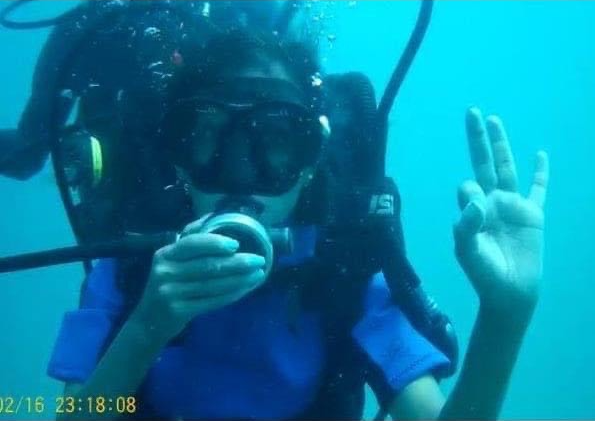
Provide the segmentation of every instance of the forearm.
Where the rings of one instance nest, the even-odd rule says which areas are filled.
[[[532,306],[524,306],[522,311],[518,312],[513,311],[509,308],[507,313],[495,311],[481,304],[458,381],[442,409],[439,419],[451,420],[456,419],[471,419],[475,420],[494,419],[498,417],[506,392],[511,374],[517,358],[532,312]]]
[[[166,343],[166,339],[158,339],[148,333],[144,324],[133,315],[124,325],[98,364],[95,370],[88,380],[77,390],[75,398],[85,399],[94,396],[102,396],[114,398],[118,396],[134,396],[158,354]],[[89,414],[84,411],[80,413],[66,414],[60,418],[69,420],[78,419],[106,419],[105,415],[95,413]]]

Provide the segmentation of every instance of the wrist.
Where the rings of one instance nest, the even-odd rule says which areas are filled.
[[[504,329],[512,331],[525,331],[530,323],[536,305],[536,301],[511,302],[504,304],[498,301],[484,298],[480,298],[479,305],[478,319],[484,324],[500,330]]]
[[[483,282],[477,282],[473,284],[488,286],[488,288],[476,289],[478,294],[480,309],[480,314],[488,318],[498,320],[504,323],[511,323],[526,324],[532,317],[539,298],[539,291],[537,287],[526,287],[522,282],[506,281],[496,279]]]
[[[137,307],[131,314],[129,318],[128,323],[141,335],[148,346],[154,345],[157,346],[164,346],[170,339],[165,329],[160,328],[160,324],[155,321],[153,317],[149,317],[146,312],[142,311],[142,307]]]

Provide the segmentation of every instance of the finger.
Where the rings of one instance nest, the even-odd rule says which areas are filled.
[[[543,207],[546,199],[547,189],[549,178],[549,162],[548,155],[543,151],[538,151],[533,181],[528,197],[532,201],[539,206]]]
[[[187,282],[175,282],[164,284],[160,287],[160,292],[173,300],[189,300],[201,298],[205,298],[234,293],[236,291],[244,289],[252,289],[255,285],[259,285],[264,281],[265,275],[263,269],[257,269],[249,273],[219,278],[213,278],[202,280]]]
[[[491,149],[489,139],[481,112],[477,107],[472,107],[467,111],[466,120],[466,128],[469,151],[474,172],[477,181],[483,190],[488,193],[496,187],[497,179],[491,154]]]
[[[508,138],[502,122],[500,118],[496,116],[489,116],[486,121],[487,130],[490,138],[495,169],[497,177],[497,186],[503,190],[517,192],[517,174],[514,159]]]
[[[485,195],[479,184],[475,181],[471,180],[468,180],[461,184],[458,190],[458,204],[461,211],[464,210],[467,205],[470,201],[477,201],[481,203],[485,202]]]
[[[186,225],[180,234],[181,237],[183,237],[190,234],[199,233],[203,226],[205,221],[213,214],[207,214],[202,217],[201,218]]]
[[[265,264],[265,259],[261,256],[248,253],[237,253],[232,256],[224,257],[203,257],[198,259],[186,261],[171,263],[167,269],[170,273],[170,277],[173,281],[190,282],[196,280],[202,280],[212,278],[218,278],[249,273],[257,269],[262,269]]]
[[[231,255],[237,251],[239,247],[239,243],[234,239],[217,234],[190,234],[181,238],[175,243],[168,246],[161,251],[160,255],[165,259],[178,262],[187,261],[201,257],[212,256]]]
[[[464,209],[461,215],[461,218],[454,228],[454,233],[458,251],[459,250],[466,249],[476,241],[476,236],[482,229],[485,219],[485,209],[478,201],[470,201]]]

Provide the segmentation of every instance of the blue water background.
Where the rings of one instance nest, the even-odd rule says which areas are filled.
[[[472,176],[464,133],[464,113],[467,106],[477,105],[487,113],[497,113],[503,118],[513,145],[522,189],[526,192],[530,182],[536,150],[545,149],[551,157],[551,181],[547,206],[546,259],[541,300],[525,341],[501,416],[510,419],[595,419],[595,392],[593,359],[595,355],[594,265],[595,255],[595,123],[595,1],[437,1],[427,39],[402,90],[392,115],[387,169],[398,181],[403,201],[402,214],[409,255],[426,286],[454,321],[465,349],[477,310],[477,299],[454,258],[451,226],[457,220],[456,188],[464,180]],[[63,312],[76,307],[82,272],[78,264],[0,276],[0,395],[44,396],[49,400],[61,393],[61,385],[45,376],[45,369]],[[328,31],[334,41],[324,41],[324,64],[329,71],[359,70],[369,74],[378,92],[382,91],[413,24],[418,2],[344,1],[333,6]],[[0,256],[67,244],[73,239],[48,167],[41,174],[25,183],[0,178]],[[12,32],[1,29],[0,34],[0,127],[15,126],[28,95],[33,68],[47,31]],[[27,11],[28,16],[67,9],[71,2],[43,1]],[[365,411],[370,418],[376,407],[371,396]],[[455,378],[442,383],[446,393],[451,389]],[[17,418],[40,418],[22,413]]]

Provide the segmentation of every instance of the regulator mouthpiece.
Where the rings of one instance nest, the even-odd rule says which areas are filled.
[[[276,252],[280,254],[291,252],[293,248],[293,241],[290,228],[273,228],[268,230],[259,222],[254,218],[245,214],[237,212],[227,212],[219,214],[210,214],[204,217],[204,220],[200,229],[200,233],[214,233],[226,236],[234,239],[239,242],[240,246],[238,250],[239,252],[256,254],[264,257],[265,261],[264,272],[267,277],[272,269]]]

